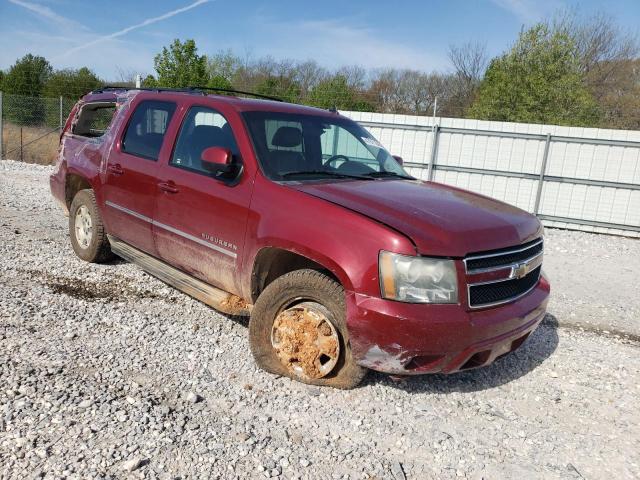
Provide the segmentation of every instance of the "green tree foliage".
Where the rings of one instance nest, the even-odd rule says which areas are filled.
[[[229,84],[233,84],[234,77],[236,73],[241,67],[241,62],[240,58],[234,55],[232,51],[228,50],[226,51],[221,51],[213,55],[208,57],[208,71],[211,79],[216,82],[216,86],[220,86],[225,80]]]
[[[177,39],[168,48],[164,46],[161,53],[155,56],[154,61],[155,68],[157,75],[157,82],[158,86],[177,88],[200,85],[204,86],[209,83],[209,76],[206,56],[197,54],[197,47],[194,40],[189,39],[183,42]]]
[[[52,67],[44,57],[28,54],[17,60],[15,64],[11,66],[3,81],[3,89],[8,93],[36,97],[40,96],[47,81],[52,73]]]
[[[320,108],[336,108],[346,110],[373,111],[373,107],[369,102],[359,97],[358,93],[354,88],[349,85],[346,76],[338,74],[320,81],[312,88],[309,94],[307,101],[309,104]]]
[[[8,94],[4,101],[4,109],[6,118],[10,121],[22,125],[39,125],[43,123],[47,107],[46,102],[39,98],[32,97],[40,97],[47,81],[52,73],[52,67],[44,57],[27,54],[16,62],[9,70],[3,79],[3,90]]]
[[[103,83],[94,72],[86,67],[78,69],[66,69],[54,71],[49,77],[43,88],[42,96],[46,98],[45,121],[47,126],[54,128],[59,126],[60,121],[60,115],[59,98],[63,96],[63,121],[66,114],[77,100],[90,91],[100,87]]]
[[[143,80],[142,78],[141,86],[147,88],[152,88],[158,86],[157,81],[154,76],[149,74]]]
[[[544,24],[539,24],[521,33],[518,40],[512,49],[500,57],[492,60],[480,85],[477,97],[470,110],[470,116],[475,118],[504,121],[590,126],[596,125],[599,120],[599,111],[596,102],[585,86],[578,59],[576,45],[572,37],[562,30],[553,30]]]
[[[43,96],[48,97],[57,98],[61,96],[68,98],[77,100],[85,94],[101,86],[103,82],[99,79],[95,73],[86,67],[75,70],[71,69],[57,70],[51,74],[44,86],[43,92]]]
[[[295,103],[300,102],[300,96],[301,90],[299,85],[288,77],[267,77],[255,86],[255,93],[275,97],[285,101]]]
[[[231,83],[228,79],[221,75],[215,75],[210,78],[206,86],[213,88],[232,89],[233,87]]]

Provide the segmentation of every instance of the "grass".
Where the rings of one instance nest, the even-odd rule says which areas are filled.
[[[3,126],[2,151],[3,158],[23,161],[27,163],[31,163],[45,165],[50,165],[55,163],[59,142],[59,131],[46,127],[39,127],[21,126],[5,122]],[[20,147],[21,143],[20,134],[22,128],[22,150]]]

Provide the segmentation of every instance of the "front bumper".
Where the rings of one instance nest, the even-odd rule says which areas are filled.
[[[550,290],[549,282],[541,275],[538,285],[525,296],[511,303],[492,308],[471,311],[460,305],[431,305],[403,303],[371,297],[350,292],[347,296],[347,322],[352,353],[360,365],[382,372],[405,375],[428,373],[449,373],[487,365],[497,358],[518,348],[544,318]]]

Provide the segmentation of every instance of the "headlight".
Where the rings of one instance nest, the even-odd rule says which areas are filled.
[[[382,297],[393,300],[412,303],[457,303],[458,299],[457,279],[455,265],[453,260],[401,255],[381,250],[379,257],[379,272]]]

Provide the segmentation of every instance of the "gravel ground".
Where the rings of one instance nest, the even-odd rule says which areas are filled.
[[[518,351],[487,368],[449,376],[423,376],[398,383],[381,374],[370,374],[362,387],[351,391],[318,389],[256,370],[248,349],[246,319],[229,318],[172,289],[123,261],[94,266],[77,260],[69,246],[66,219],[50,197],[47,180],[50,168],[5,161],[0,165],[0,477],[115,478],[390,478],[482,478],[619,479],[640,477],[640,359],[637,333],[640,242],[627,239],[553,230],[547,232],[546,270],[551,278],[554,295],[546,321]]]

